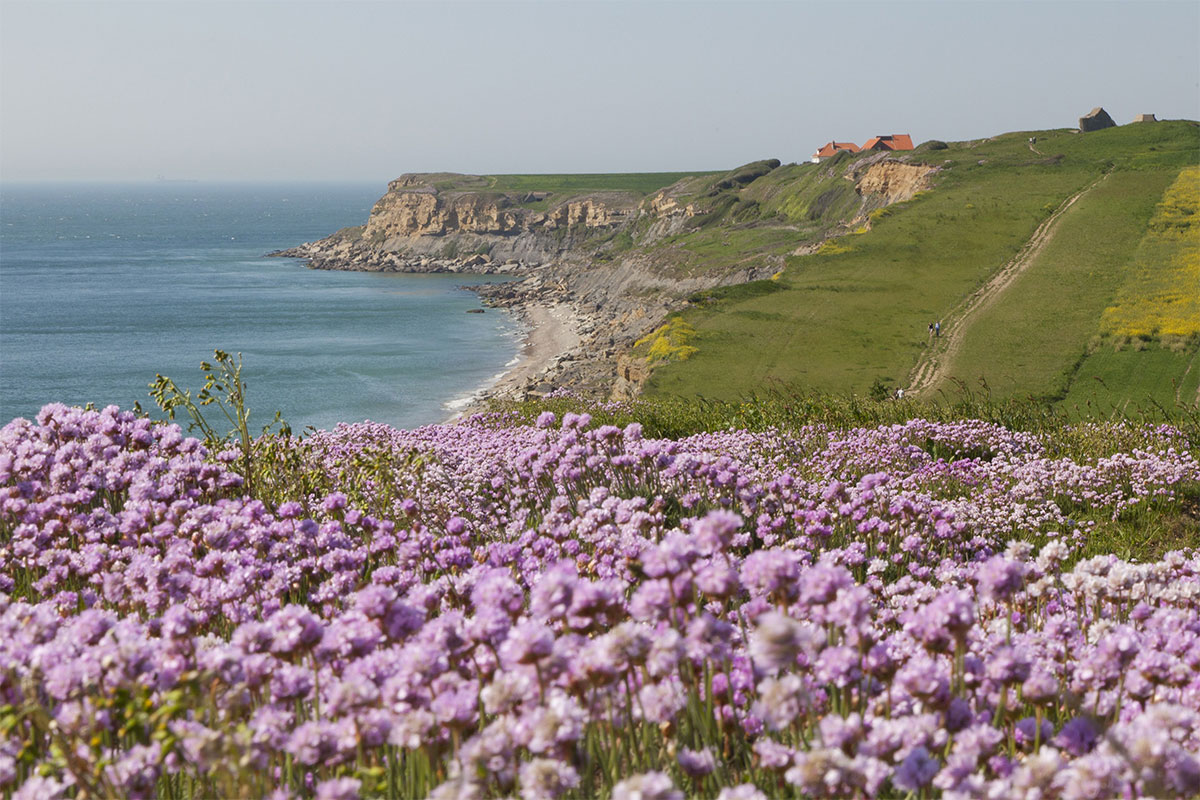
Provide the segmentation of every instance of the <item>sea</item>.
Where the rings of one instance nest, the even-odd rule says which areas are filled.
[[[164,182],[141,184],[0,184],[0,425],[16,417],[33,418],[45,403],[155,409],[148,386],[161,373],[195,394],[205,383],[199,367],[217,348],[242,357],[252,424],[259,430],[279,412],[295,432],[366,420],[407,428],[444,421],[515,362],[520,346],[520,325],[508,312],[489,308],[482,314],[466,312],[483,307],[476,295],[462,286],[499,278],[310,270],[301,260],[267,257],[266,253],[321,238],[345,226],[362,224],[385,187],[378,185],[222,185]]]

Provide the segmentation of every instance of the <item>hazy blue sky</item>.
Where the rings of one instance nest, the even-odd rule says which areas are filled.
[[[403,172],[442,170],[481,173],[655,171],[725,168],[768,156],[799,162],[830,138],[860,142],[875,134],[909,132],[915,140],[976,138],[1006,131],[1075,126],[1078,116],[1101,104],[1121,123],[1144,111],[1166,118],[1200,118],[1200,3],[1194,2],[697,2],[185,2],[75,2],[0,0],[0,180],[144,180],[161,176],[210,180],[386,180]]]

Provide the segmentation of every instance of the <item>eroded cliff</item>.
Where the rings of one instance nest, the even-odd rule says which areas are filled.
[[[889,160],[869,165],[862,173],[856,184],[859,194],[865,196],[874,196],[880,200],[882,205],[910,200],[919,192],[930,188],[932,176],[936,168],[923,164],[907,164]]]

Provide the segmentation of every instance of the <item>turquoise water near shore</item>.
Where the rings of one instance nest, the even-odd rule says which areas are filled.
[[[266,425],[278,409],[295,430],[369,419],[405,428],[440,421],[451,414],[451,401],[467,395],[502,372],[518,353],[520,327],[507,312],[464,313],[481,303],[461,285],[487,279],[456,275],[415,275],[312,271],[296,260],[264,257],[265,253],[320,238],[343,226],[361,224],[385,187],[373,185],[222,185],[162,183],[141,185],[0,185],[0,425],[17,416],[31,417],[47,402],[154,407],[146,388],[158,372],[170,376],[182,387],[201,388],[199,365],[216,348],[243,354],[254,422]]]

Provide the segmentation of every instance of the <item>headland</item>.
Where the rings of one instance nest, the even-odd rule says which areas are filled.
[[[998,397],[1038,397],[1050,402],[1195,402],[1200,362],[1194,250],[1200,228],[1194,208],[1200,127],[1190,121],[1136,122],[1097,130],[1063,129],[1016,132],[966,142],[927,141],[913,147],[908,136],[875,137],[893,150],[833,142],[804,163],[759,160],[725,172],[696,174],[475,176],[443,173],[405,175],[392,182],[364,224],[278,254],[304,258],[317,269],[506,274],[517,280],[475,287],[486,305],[512,310],[529,325],[530,338],[519,364],[484,394],[528,399],[562,387],[591,399],[621,399],[647,392],[728,400],[743,397],[774,381],[835,393],[879,394],[984,391]]]

